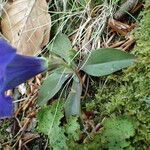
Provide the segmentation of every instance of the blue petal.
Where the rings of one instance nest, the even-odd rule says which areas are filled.
[[[5,40],[1,39],[0,40],[0,89],[2,88],[2,84],[4,79],[3,80],[5,69],[9,62],[14,58],[16,54],[16,50],[8,44]]]
[[[47,69],[48,65],[47,61],[43,58],[33,57],[29,56],[25,56],[17,54],[16,55],[16,50],[10,46],[7,42],[1,39],[0,40],[0,91],[6,91],[6,90],[14,88],[20,84],[31,78]]]
[[[46,70],[47,68],[47,62],[44,58],[32,57],[28,56],[16,55],[14,58],[6,68],[5,73],[3,85],[3,91],[6,90],[11,89],[28,80],[38,74]]]
[[[0,119],[9,118],[13,116],[13,107],[12,98],[8,96],[5,96],[5,95],[1,93],[0,96]]]
[[[5,67],[5,65],[6,65],[12,60],[16,53],[16,49],[9,45],[5,40],[1,39],[0,40],[0,63],[1,67]]]

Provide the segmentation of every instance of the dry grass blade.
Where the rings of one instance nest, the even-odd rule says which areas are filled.
[[[118,33],[123,36],[125,36],[135,28],[136,24],[129,25],[126,23],[121,22],[114,19],[109,19],[108,24],[108,25],[112,30],[113,31]]]
[[[100,48],[101,46],[100,42],[101,40],[101,36],[105,28],[107,21],[107,20],[111,15],[112,17],[112,10],[113,6],[111,3],[107,3],[106,1],[101,5],[94,7],[96,8],[90,9],[90,3],[87,3],[86,8],[88,8],[84,10],[84,13],[82,13],[82,16],[84,16],[84,18],[81,22],[79,27],[76,33],[75,32],[75,37],[73,41],[73,45],[77,45],[81,51],[82,50],[83,50],[87,52],[93,49]]]
[[[2,18],[1,27],[3,35],[10,41],[12,45],[18,49],[18,53],[26,55],[34,55],[38,53],[39,53],[43,46],[44,46],[48,43],[51,25],[51,21],[50,16],[48,13],[48,8],[46,0],[16,0],[12,2],[8,2],[3,9],[4,11]]]

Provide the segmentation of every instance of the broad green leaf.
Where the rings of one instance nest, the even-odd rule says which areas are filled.
[[[84,61],[83,68],[80,68],[88,74],[94,76],[102,76],[107,75],[124,68],[129,66],[129,65],[133,64],[134,60],[134,56],[130,54],[117,49],[109,48],[102,48],[104,49],[99,49],[92,51],[88,59],[88,56]]]
[[[61,120],[64,117],[62,109],[63,109],[63,105],[61,104],[57,105],[57,102],[51,106],[47,106],[42,108],[38,113],[37,117],[38,125],[37,130],[38,128],[38,132],[42,133],[48,136],[49,142],[49,146],[55,150],[61,150],[61,149],[65,150],[69,149],[67,147],[66,141],[67,143],[67,138],[64,133],[65,131],[61,126],[60,128]]]
[[[68,62],[70,62],[70,52],[72,48],[71,42],[70,41],[66,35],[61,33],[57,35],[53,43],[48,46],[48,49],[58,55],[62,58],[66,60]]]
[[[60,90],[63,84],[70,76],[71,75],[63,73],[55,71],[45,79],[40,89],[39,94],[38,100],[38,104],[41,106],[45,105],[48,101],[50,99]]]
[[[70,92],[67,98],[65,105],[65,114],[67,118],[72,115],[77,115],[79,116],[81,112],[80,100],[81,98],[82,90],[82,86],[78,79],[76,79],[74,78],[73,84]]]

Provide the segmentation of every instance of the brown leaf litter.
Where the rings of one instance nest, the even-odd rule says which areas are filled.
[[[4,12],[2,16],[1,27],[2,33],[10,42],[13,46],[17,48],[18,52],[18,53],[26,55],[35,55],[40,53],[42,48],[49,42],[50,31],[51,25],[51,20],[50,16],[48,12],[48,6],[46,0],[14,0],[16,1],[8,2],[4,7]]]

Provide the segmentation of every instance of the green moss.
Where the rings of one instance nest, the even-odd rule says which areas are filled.
[[[143,18],[141,19],[139,28],[136,30],[134,35],[137,40],[137,44],[133,51],[133,52],[137,57],[137,61],[134,65],[123,71],[122,75],[117,75],[109,76],[105,85],[99,87],[95,102],[99,113],[100,118],[106,117],[111,117],[113,116],[118,117],[125,116],[132,119],[134,123],[135,129],[135,133],[132,139],[130,139],[131,145],[137,150],[146,150],[149,148],[150,142],[150,86],[150,32],[150,9],[147,7],[142,13]],[[149,6],[149,2],[145,5]]]
[[[11,136],[9,132],[7,132],[7,130],[10,126],[10,121],[6,120],[4,121],[0,121],[0,147],[1,149],[1,144],[5,144],[4,143],[9,141],[10,143]]]

